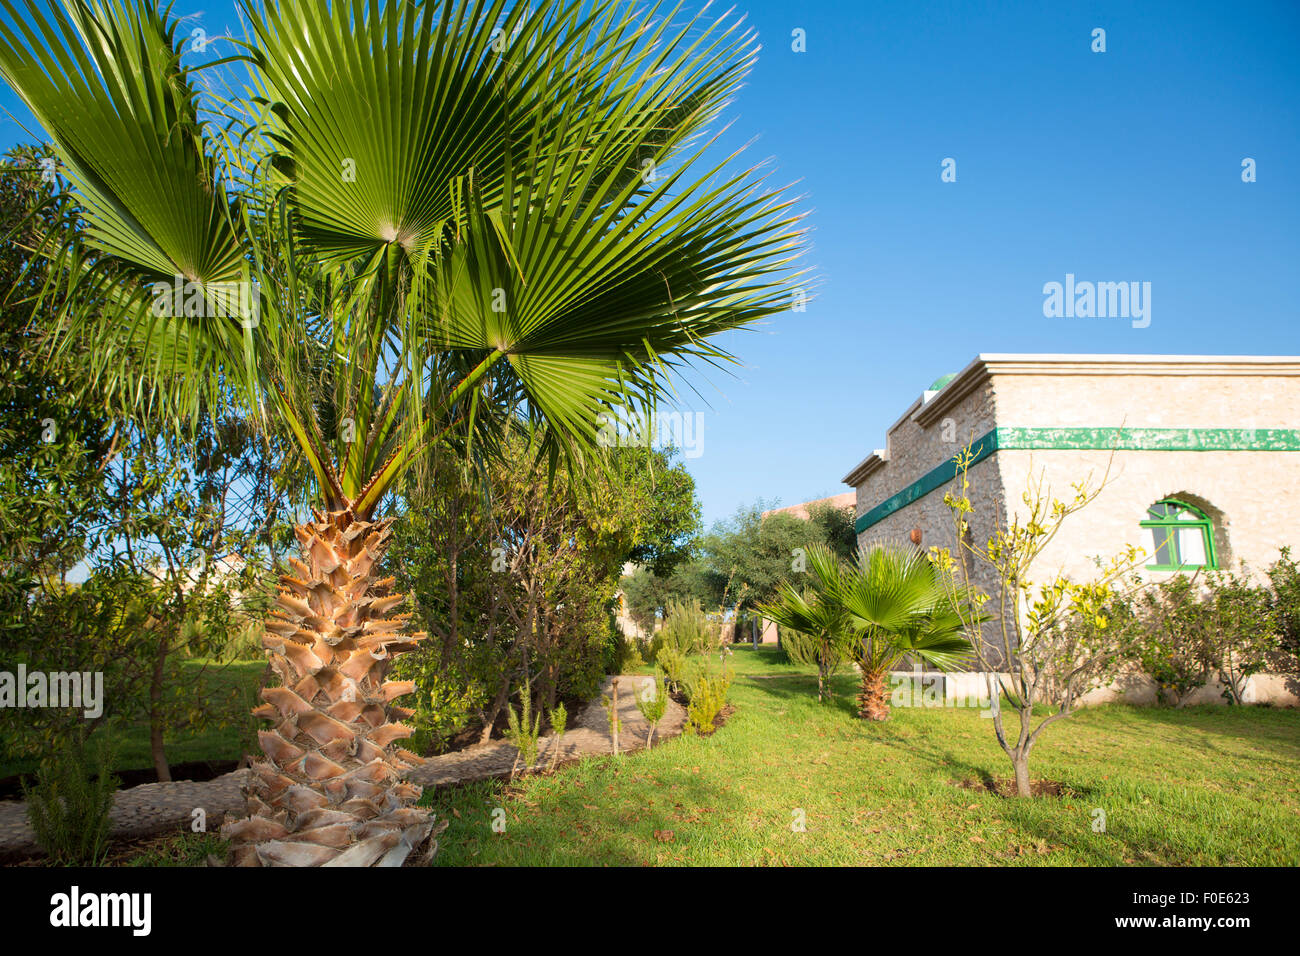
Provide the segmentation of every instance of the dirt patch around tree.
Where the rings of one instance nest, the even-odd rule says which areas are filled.
[[[955,784],[963,789],[989,793],[1006,798],[1018,798],[1018,792],[1014,778],[1001,778],[985,777],[979,780],[963,780]],[[1053,797],[1058,798],[1078,796],[1077,792],[1061,781],[1038,779],[1030,781],[1032,797]]]

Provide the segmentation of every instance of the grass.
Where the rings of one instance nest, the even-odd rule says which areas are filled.
[[[164,737],[164,748],[171,765],[201,761],[212,762],[237,760],[255,741],[251,734],[252,718],[234,720],[226,718],[206,727],[184,726],[169,728]],[[236,661],[225,665],[194,660],[181,662],[180,667],[191,671],[202,684],[201,697],[206,700],[227,702],[236,714],[246,715],[256,703],[256,693],[265,665],[264,661]],[[118,749],[112,770],[153,769],[147,721],[140,721],[118,732],[114,740]],[[40,759],[0,759],[0,780],[19,774],[33,774],[40,763]]]
[[[709,738],[684,737],[639,754],[586,760],[553,775],[427,793],[423,801],[451,823],[440,839],[439,865],[1127,865],[1300,865],[1300,711],[1217,706],[1172,710],[1109,705],[1086,710],[1044,732],[1031,762],[1032,776],[1064,783],[1065,796],[1017,800],[989,794],[978,782],[1010,776],[1010,766],[993,737],[991,723],[975,710],[897,708],[885,724],[869,725],[852,716],[853,675],[835,678],[836,702],[818,705],[812,671],[780,663],[774,650],[740,647],[733,658],[737,673],[731,699],[738,708],[724,728]],[[496,809],[504,812],[505,831],[495,834],[491,825]],[[1094,832],[1099,810],[1105,815],[1105,832]]]

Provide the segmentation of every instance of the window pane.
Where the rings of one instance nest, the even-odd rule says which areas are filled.
[[[1156,565],[1169,566],[1176,564],[1173,551],[1173,543],[1172,529],[1158,527],[1150,529],[1154,536],[1153,552],[1155,557],[1152,563]]]
[[[1178,532],[1179,536],[1178,544],[1181,560],[1184,565],[1195,566],[1205,566],[1207,562],[1203,524],[1196,527],[1180,528]]]

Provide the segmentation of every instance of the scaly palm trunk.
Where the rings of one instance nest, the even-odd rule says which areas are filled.
[[[858,695],[859,715],[862,719],[877,721],[887,720],[890,715],[888,697],[886,686],[886,670],[869,668],[860,664],[862,674],[861,687]]]
[[[390,519],[373,522],[355,519],[346,508],[295,528],[303,559],[290,561],[298,576],[284,575],[263,643],[282,685],[261,690],[262,704],[252,712],[274,725],[258,733],[265,759],[254,764],[247,789],[248,817],[225,825],[221,834],[232,841],[233,864],[252,866],[398,866],[433,833],[430,811],[412,806],[422,789],[402,780],[403,773],[422,759],[393,745],[413,730],[395,720],[411,714],[391,701],[415,689],[413,682],[384,681],[393,657],[411,649],[426,636],[400,633],[410,614],[393,614],[405,596],[389,594],[393,579],[375,580],[374,570],[388,545]]]

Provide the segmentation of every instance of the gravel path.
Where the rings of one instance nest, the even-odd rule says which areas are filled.
[[[130,840],[175,830],[190,829],[197,808],[203,808],[207,830],[215,833],[226,815],[242,816],[245,806],[240,789],[248,770],[239,770],[208,781],[181,781],[140,785],[118,792],[111,815],[113,839]],[[424,786],[447,785],[508,776],[518,753],[508,742],[496,740],[430,759],[409,774],[410,780]],[[587,755],[611,753],[612,745],[607,716],[599,698],[585,706],[559,742],[559,761],[566,762]],[[0,801],[0,864],[13,862],[40,853],[27,819],[25,801]],[[635,694],[648,678],[620,676],[620,753],[645,748],[648,725],[635,706]],[[670,698],[665,715],[655,731],[655,743],[681,733],[686,717],[684,709]],[[555,737],[540,738],[538,768],[549,767],[555,754]],[[613,678],[605,678],[601,693],[608,696]]]

